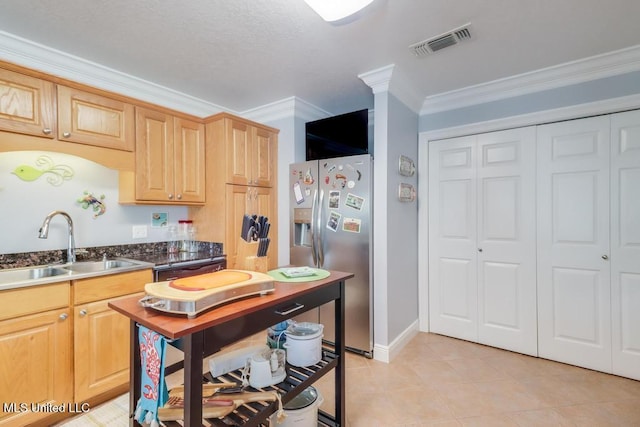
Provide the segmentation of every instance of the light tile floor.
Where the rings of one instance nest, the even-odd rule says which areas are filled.
[[[429,333],[419,333],[389,365],[348,353],[346,360],[347,427],[489,426],[493,427],[510,426],[640,426],[640,381],[628,379]],[[333,375],[327,375],[316,384],[325,399],[321,409],[333,413]],[[72,425],[92,425],[127,426],[127,418],[124,414],[121,425],[113,419],[104,424],[95,424],[96,413],[92,411],[93,423]]]

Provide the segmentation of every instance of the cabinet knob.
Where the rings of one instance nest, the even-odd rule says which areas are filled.
[[[478,248],[478,252],[483,252],[483,249],[482,248]]]
[[[43,134],[48,135],[50,135],[52,131],[50,128],[44,128],[43,130]]]
[[[86,309],[82,309],[81,311],[80,309],[79,315],[82,317],[86,316],[87,314],[88,313]]]
[[[65,320],[68,318],[68,314],[67,313],[63,313],[59,315],[59,319],[64,321]]]
[[[183,199],[182,198],[182,195],[180,194],[178,194],[176,198],[179,200]]]
[[[67,138],[71,136],[71,133],[69,132],[63,132],[63,137]]]
[[[605,254],[606,255],[602,255],[602,259],[604,260],[608,260],[608,256]]]
[[[172,193],[171,192],[168,196],[169,201],[170,200],[173,200],[173,196],[174,197]]]

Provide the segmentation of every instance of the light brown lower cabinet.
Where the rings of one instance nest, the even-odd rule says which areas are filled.
[[[74,398],[76,402],[81,402],[125,384],[129,383],[129,344],[130,326],[127,318],[108,308],[108,303],[119,298],[113,298],[100,301],[74,306]],[[137,294],[142,297],[144,293]]]
[[[74,416],[86,401],[92,407],[112,397],[117,390],[126,391],[129,383],[129,320],[108,307],[109,302],[125,296],[143,295],[144,285],[152,281],[152,270],[143,270],[58,283],[0,291],[0,406],[0,427],[34,425],[48,425],[63,418]]]
[[[82,402],[129,383],[129,323],[127,318],[107,307],[109,302],[125,296],[131,296],[137,293],[142,297],[145,284],[153,281],[151,269],[79,280],[72,283],[74,303],[74,402]]]
[[[16,289],[0,292],[0,401],[2,405],[0,412],[0,426],[24,426],[48,417],[51,413],[45,411],[49,407],[65,405],[73,401],[72,326],[69,304],[69,282],[57,284]],[[42,310],[33,314],[33,309]]]

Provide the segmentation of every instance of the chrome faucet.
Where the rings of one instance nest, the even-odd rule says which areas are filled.
[[[45,219],[42,226],[39,231],[39,238],[44,239],[48,237],[49,224],[52,218],[58,214],[66,218],[68,225],[68,234],[69,236],[68,241],[67,258],[67,262],[72,263],[76,261],[76,251],[73,230],[73,223],[71,217],[65,212],[56,210],[48,214]]]

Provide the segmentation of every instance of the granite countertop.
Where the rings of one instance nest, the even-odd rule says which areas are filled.
[[[109,258],[125,258],[152,263],[157,267],[174,264],[180,262],[185,262],[212,259],[218,259],[224,256],[222,243],[206,242],[198,241],[198,252],[192,253],[183,252],[176,254],[168,255],[166,242],[80,248],[76,249],[77,261],[101,260],[105,255]],[[31,252],[8,254],[0,254],[0,269],[6,269],[61,264],[66,262],[66,248],[57,250],[37,252]]]

